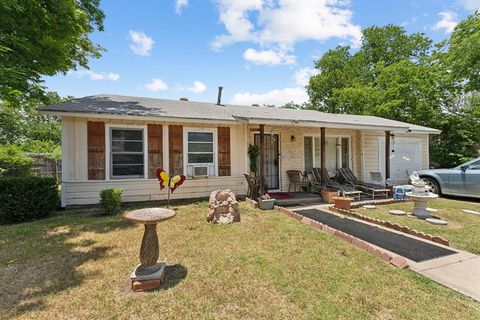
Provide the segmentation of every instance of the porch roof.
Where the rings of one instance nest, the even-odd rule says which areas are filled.
[[[188,101],[159,99],[113,95],[94,95],[67,101],[40,109],[41,113],[63,116],[70,116],[104,118],[121,118],[153,120],[176,121],[186,121],[224,123],[244,123],[274,125],[282,125],[372,130],[386,130],[438,134],[439,130],[397,121],[371,116],[366,116],[326,113],[310,110],[298,110],[281,108],[233,105],[219,105],[212,103]]]

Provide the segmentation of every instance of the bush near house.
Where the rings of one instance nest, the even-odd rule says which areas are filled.
[[[12,145],[10,146],[0,146],[0,177],[12,176],[13,177],[23,176],[27,176],[31,174],[31,169],[34,162],[32,158],[21,155],[21,150],[17,147]]]
[[[59,207],[59,200],[57,184],[55,178],[48,177],[27,176],[23,177],[0,177],[0,223],[16,223],[45,217]]]
[[[115,188],[111,189],[106,189],[101,191],[100,194],[100,207],[104,212],[107,215],[116,213],[120,211],[121,207],[121,196],[123,192],[123,190],[118,188]]]

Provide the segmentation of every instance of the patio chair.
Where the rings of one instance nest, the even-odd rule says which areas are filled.
[[[254,199],[258,198],[259,197],[260,187],[259,181],[257,181],[249,174],[244,172],[244,176],[247,182],[248,188],[247,194],[249,198]],[[269,192],[268,191],[268,187],[264,178],[264,185],[265,193]]]
[[[319,168],[313,168],[312,171],[317,182],[324,188],[331,189],[339,191],[345,195],[356,199],[360,200],[362,192],[356,189],[349,185],[343,185],[339,183],[332,181],[329,175],[327,170],[325,168],[323,171]],[[325,182],[322,186],[321,181],[322,174]]]
[[[288,192],[291,192],[292,186],[294,192],[298,190],[299,192],[303,188],[305,188],[306,192],[307,193],[308,193],[309,185],[301,171],[297,170],[287,170],[287,174],[290,182],[289,185]]]
[[[376,195],[385,196],[387,199],[389,194],[389,190],[384,186],[380,184],[368,183],[359,181],[353,173],[350,168],[338,168],[338,172],[340,180],[347,184],[349,184],[353,187],[371,195],[374,200]]]
[[[371,180],[378,182],[384,182],[381,172],[370,172],[370,176]]]

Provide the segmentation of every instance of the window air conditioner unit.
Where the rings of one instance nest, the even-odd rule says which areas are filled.
[[[193,176],[195,177],[199,177],[203,176],[205,177],[209,175],[208,168],[208,166],[194,166],[193,171]]]

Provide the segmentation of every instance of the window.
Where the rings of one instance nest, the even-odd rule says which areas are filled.
[[[341,138],[341,160],[342,158],[341,167],[344,168],[348,168],[349,166],[349,138]]]
[[[215,154],[215,145],[216,141],[214,131],[195,131],[187,131],[186,136],[186,140],[187,148],[186,152],[187,172],[187,176],[202,175],[215,176],[215,163],[216,159]]]
[[[304,139],[304,159],[305,171],[309,171],[314,167],[320,167],[320,141],[319,137],[305,136]]]
[[[116,129],[112,128],[110,132],[110,172],[112,178],[144,178],[144,134],[143,129]]]
[[[339,167],[344,168],[349,168],[349,153],[350,145],[348,137],[326,137],[325,142],[325,164],[327,171],[333,174]],[[305,170],[308,171],[312,169],[312,167],[320,167],[320,137],[304,136],[304,160]]]

